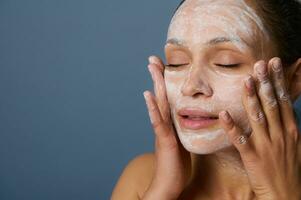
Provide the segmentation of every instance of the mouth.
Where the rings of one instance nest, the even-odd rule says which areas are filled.
[[[185,128],[186,129],[196,130],[208,128],[214,125],[218,122],[218,115],[213,114],[205,111],[198,108],[183,108],[185,109],[181,109],[177,112],[179,120],[181,127]]]

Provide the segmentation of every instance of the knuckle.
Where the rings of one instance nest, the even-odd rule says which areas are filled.
[[[236,137],[238,136],[236,136],[238,132],[238,128],[235,126],[233,125],[235,124],[232,124],[228,131],[229,134],[234,135],[234,139]]]
[[[264,102],[264,104],[270,109],[272,109],[277,106],[277,101],[271,84],[267,79],[268,82],[265,83],[261,85],[260,90],[260,94],[261,92]]]
[[[297,126],[295,125],[291,125],[291,127],[289,129],[289,134],[293,139],[296,143],[297,142],[299,137],[299,131]]]
[[[177,141],[175,137],[172,136],[174,135],[168,134],[167,133],[165,137],[159,137],[157,138],[156,147],[157,148],[161,150],[163,149],[172,150],[177,148],[178,146],[178,145]]]
[[[289,133],[294,134],[298,134],[298,128],[296,124],[295,123],[291,123],[293,124],[289,125],[288,130]]]
[[[252,113],[251,114],[251,119],[256,122],[261,123],[263,123],[265,120],[263,112],[259,111],[257,111]]]
[[[294,141],[297,143],[299,140],[300,134],[299,133],[294,136]]]
[[[264,118],[265,118],[264,114],[261,109],[259,105],[259,101],[258,103],[254,98],[251,102],[250,100],[249,108],[250,112],[249,110],[249,116],[251,120],[259,123],[262,122],[264,122]]]
[[[280,87],[275,91],[277,92],[277,96],[280,102],[281,101],[286,102],[290,101],[290,97],[289,95],[284,88],[285,87]]]
[[[175,138],[174,137],[170,137],[169,140],[166,141],[165,146],[167,148],[172,150],[173,149],[177,149],[178,148],[178,144]]]
[[[276,110],[276,109],[278,106],[278,104],[275,98],[273,98],[269,99],[266,103],[267,107],[271,110]]]
[[[158,119],[158,120],[152,122],[152,124],[153,128],[157,131],[161,129],[163,125],[163,123],[164,123],[162,119]]]
[[[239,136],[235,136],[234,139],[235,143],[238,145],[242,145],[247,143],[247,137],[243,135],[237,135]]]
[[[170,136],[171,134],[172,136],[171,132],[172,130],[168,124],[162,121],[159,123],[157,123],[153,125],[155,133],[160,139],[162,138],[166,138]]]
[[[261,85],[260,86],[260,90],[270,89],[271,84],[270,83],[269,78],[268,80],[268,75],[265,75],[265,77],[264,75],[260,81]]]

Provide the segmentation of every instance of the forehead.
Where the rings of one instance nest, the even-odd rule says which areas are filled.
[[[248,5],[244,0],[186,0],[176,12],[171,21],[168,32],[168,40],[174,38],[180,40],[184,40],[189,43],[203,43],[207,42],[214,37],[221,37],[232,38],[240,49],[245,48],[260,38],[268,36],[267,32],[264,27],[262,21],[253,8]]]

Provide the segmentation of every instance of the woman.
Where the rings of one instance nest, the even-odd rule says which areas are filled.
[[[290,0],[186,0],[180,4],[170,24],[165,49],[166,65],[156,56],[150,56],[148,67],[154,82],[154,95],[146,90],[144,94],[156,138],[155,154],[145,154],[136,158],[127,165],[112,194],[112,200],[140,199],[147,200],[196,199],[222,199],[293,200],[301,200],[301,166],[299,134],[293,110],[292,103],[301,93],[301,6],[298,1]]]

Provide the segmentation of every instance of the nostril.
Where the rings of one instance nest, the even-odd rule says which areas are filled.
[[[189,80],[184,84],[183,85],[181,89],[182,94],[185,96],[197,97],[198,96],[211,96],[212,94],[212,90],[209,85],[202,83],[204,82],[199,80],[197,81]]]

